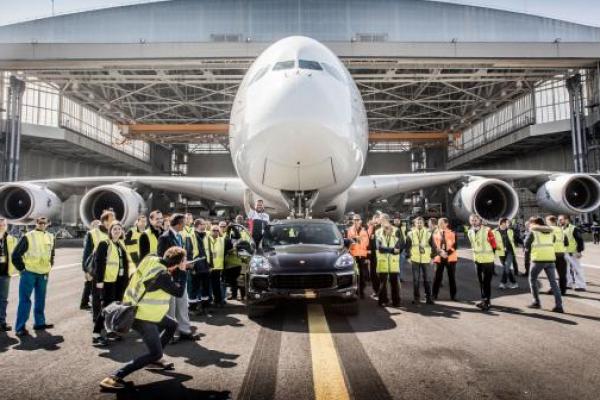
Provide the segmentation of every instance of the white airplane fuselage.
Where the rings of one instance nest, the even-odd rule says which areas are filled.
[[[230,122],[230,147],[233,163],[239,176],[258,199],[262,198],[279,212],[286,213],[290,198],[295,193],[313,194],[312,211],[319,215],[344,213],[346,192],[362,171],[367,153],[368,139],[367,117],[362,98],[350,74],[335,54],[322,44],[310,38],[295,36],[283,39],[270,46],[253,63],[241,84],[233,104]]]

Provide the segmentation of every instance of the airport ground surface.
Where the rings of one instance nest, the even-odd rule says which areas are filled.
[[[0,398],[5,399],[163,399],[310,399],[314,398],[397,399],[598,399],[600,386],[600,247],[589,245],[584,260],[589,285],[586,293],[574,293],[565,299],[565,314],[552,314],[553,298],[544,294],[542,311],[525,308],[531,301],[525,278],[519,278],[520,290],[502,291],[497,290],[498,278],[494,281],[494,306],[490,313],[482,313],[473,305],[480,295],[474,271],[468,259],[461,259],[458,270],[459,302],[448,302],[447,283],[436,306],[413,306],[410,275],[405,272],[401,308],[381,308],[371,299],[362,301],[360,315],[351,317],[337,315],[320,306],[290,305],[259,320],[248,320],[242,303],[232,302],[209,317],[193,317],[194,324],[203,336],[199,342],[187,342],[168,346],[166,356],[176,364],[176,371],[167,373],[137,372],[128,377],[136,386],[118,395],[100,392],[97,382],[145,348],[134,334],[104,350],[91,347],[91,318],[89,312],[78,310],[83,278],[78,262],[81,253],[79,249],[58,249],[56,269],[51,275],[48,293],[47,319],[57,327],[20,341],[12,333],[0,335]],[[18,279],[12,279],[8,321],[14,324]]]

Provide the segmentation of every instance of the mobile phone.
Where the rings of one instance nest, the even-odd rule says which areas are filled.
[[[200,257],[193,259],[186,262],[186,264],[193,264],[197,262],[206,258],[207,257]]]

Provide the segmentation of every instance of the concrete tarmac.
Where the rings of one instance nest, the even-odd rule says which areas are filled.
[[[588,285],[588,292],[573,292],[564,299],[566,314],[552,314],[553,296],[542,295],[542,310],[531,310],[526,307],[531,301],[526,278],[519,277],[520,289],[499,291],[499,277],[493,278],[493,309],[486,314],[474,307],[480,292],[468,251],[462,251],[457,273],[459,302],[449,301],[447,281],[436,305],[412,305],[412,286],[409,269],[405,266],[401,308],[380,308],[372,298],[361,301],[360,315],[349,317],[339,315],[325,307],[291,303],[260,319],[248,320],[242,303],[233,301],[208,317],[193,317],[193,324],[202,335],[201,341],[180,343],[166,347],[166,357],[175,363],[175,371],[164,373],[138,371],[127,378],[135,386],[117,394],[100,392],[99,381],[146,348],[135,333],[103,350],[91,346],[91,314],[78,308],[84,279],[79,263],[81,249],[61,249],[57,250],[56,267],[50,277],[47,302],[47,321],[56,324],[54,329],[20,340],[12,333],[0,335],[0,399],[7,399],[322,399],[599,399],[600,386],[600,247],[589,244],[584,259]],[[7,320],[14,326],[18,294],[18,278],[12,278]]]

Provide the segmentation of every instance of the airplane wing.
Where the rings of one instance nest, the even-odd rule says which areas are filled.
[[[519,182],[521,187],[526,187],[537,193],[538,203],[543,207],[553,211],[574,214],[592,211],[600,206],[600,187],[598,174],[579,174],[547,171],[505,170],[469,170],[467,171],[454,171],[402,174],[360,176],[350,188],[348,192],[347,211],[359,209],[369,202],[378,199],[438,186],[446,186],[456,183],[462,187],[455,199],[455,209],[463,207],[463,216],[473,212],[484,215],[484,219],[491,221],[500,215],[512,217],[518,209],[518,197],[513,188],[513,182]],[[484,209],[487,205],[498,208],[486,216]]]
[[[105,176],[99,177],[65,178],[28,181],[23,181],[18,183],[29,183],[42,186],[54,192],[60,197],[76,194],[82,194],[93,188],[104,185],[117,185],[135,188],[145,187],[151,189],[183,194],[188,196],[216,201],[228,205],[241,206],[243,202],[243,195],[246,187],[239,178],[213,178],[191,177],[157,176]]]
[[[106,176],[102,177],[90,177],[32,180],[9,183],[0,183],[0,215],[4,216],[12,223],[27,223],[42,215],[47,216],[57,215],[60,211],[61,203],[73,195],[83,195],[80,208],[81,219],[87,224],[105,209],[113,208],[123,223],[130,224],[134,222],[138,215],[146,211],[146,204],[140,193],[149,193],[153,191],[162,191],[182,194],[194,199],[205,199],[232,206],[243,207],[246,185],[238,178],[208,178],[157,176]]]

